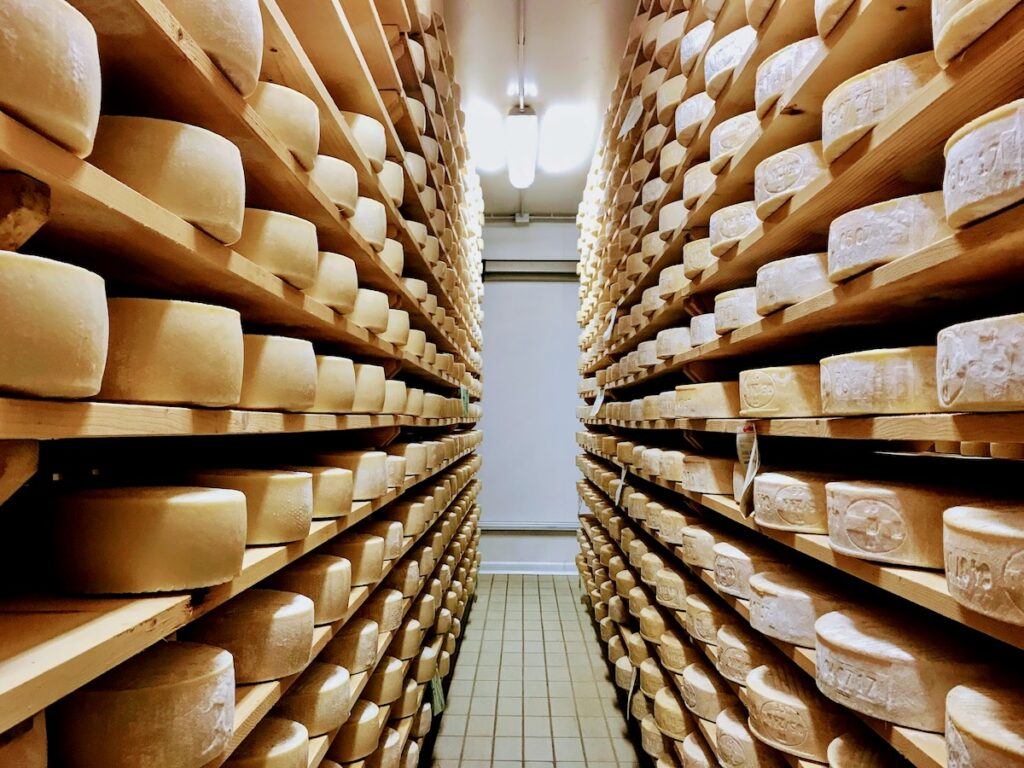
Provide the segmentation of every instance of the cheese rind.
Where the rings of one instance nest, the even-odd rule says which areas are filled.
[[[402,166],[393,161],[386,160],[381,171],[378,174],[378,179],[383,190],[390,200],[396,207],[400,207],[403,203],[405,186],[404,172]]]
[[[389,300],[387,294],[375,290],[359,288],[356,297],[352,310],[346,313],[346,317],[357,325],[376,334],[386,332],[388,321]]]
[[[243,339],[239,312],[225,308],[189,302],[152,299],[110,299],[108,303],[109,321],[109,348],[99,399],[118,401],[223,406],[236,405],[240,398],[243,374]]]
[[[952,689],[946,698],[946,744],[950,765],[968,768],[1020,768],[1024,763],[1024,725],[1021,718],[1019,698],[1012,689],[987,685],[961,685]]]
[[[936,412],[940,410],[935,381],[936,347],[908,347],[893,349],[872,350],[824,358],[820,363],[822,411],[827,415],[902,414]]]
[[[893,199],[851,211],[834,219],[830,225],[828,242],[829,279],[835,283],[912,253],[953,234],[946,221],[940,192],[933,192]]]
[[[293,721],[277,717],[265,717],[230,755],[224,764],[228,768],[303,768],[308,764],[309,734],[305,726]]]
[[[800,302],[831,289],[832,285],[828,278],[828,253],[815,253],[781,259],[762,266],[757,271],[756,286],[757,310],[760,315],[765,316],[777,310]]]
[[[689,351],[691,348],[689,327],[668,328],[658,333],[655,344],[655,351],[658,358],[664,360]]]
[[[732,158],[760,128],[758,117],[754,111],[748,111],[723,121],[711,130],[710,143],[710,168],[713,173],[718,174],[725,170]]]
[[[939,71],[934,54],[929,51],[888,62],[854,76],[838,86],[825,98],[822,108],[822,135],[823,155],[827,163],[832,163],[876,125],[906,104],[923,85]]]
[[[288,214],[253,208],[246,208],[240,238],[232,245],[234,250],[298,288],[308,288],[313,285],[317,275],[318,251],[316,227],[309,221]]]
[[[768,57],[757,67],[755,89],[755,110],[758,118],[762,118],[769,113],[781,96],[814,58],[820,56],[825,50],[825,45],[821,37],[817,35],[788,44]]]
[[[377,623],[357,617],[347,622],[323,651],[321,661],[341,666],[347,669],[351,675],[366,671],[376,659],[379,633]]]
[[[684,273],[687,278],[694,279],[700,276],[703,271],[717,262],[717,257],[712,254],[710,249],[711,243],[709,238],[702,238],[686,242],[683,247],[683,261]]]
[[[255,0],[238,0],[234,2],[211,4],[202,0],[167,0],[166,5],[189,34],[231,82],[243,97],[249,97],[257,86],[263,58],[264,42],[263,26],[259,3]]]
[[[0,391],[44,397],[90,397],[100,391],[108,349],[109,324],[104,282],[98,275],[75,266],[30,255],[0,250],[0,324],[4,329],[0,342]]]
[[[358,179],[357,174],[353,166],[343,160],[325,155],[318,155],[310,175],[313,181],[339,210],[343,216],[350,217],[355,213],[358,197]]]
[[[238,491],[187,487],[129,487],[78,491],[58,498],[54,514],[55,559],[59,581],[71,592],[91,594],[144,593],[197,589],[227,582],[241,572],[246,536],[246,498]]]
[[[381,413],[386,396],[386,372],[382,366],[368,364],[356,363],[354,367],[355,379],[355,388],[351,411],[355,413]]]
[[[342,112],[342,116],[352,133],[357,143],[367,157],[374,172],[378,173],[382,170],[386,157],[387,151],[386,136],[384,126],[380,121],[372,117],[353,112]]]
[[[318,371],[316,356],[311,342],[287,337],[245,334],[243,338],[244,354],[243,378],[238,407],[245,409],[304,411],[315,405]]]
[[[756,308],[756,289],[752,287],[731,290],[715,295],[714,311],[716,332],[721,335],[732,331],[759,320],[760,316]]]
[[[685,171],[683,178],[683,193],[681,199],[685,207],[692,208],[699,198],[705,194],[715,183],[715,176],[711,169],[710,160],[693,165]]]
[[[199,768],[225,751],[234,729],[235,699],[235,679],[231,654],[219,648],[184,642],[160,642],[59,701],[51,712],[51,760],[78,768],[110,768],[114,766],[144,765],[148,768]]]
[[[764,221],[801,190],[828,169],[822,154],[822,146],[820,140],[797,145],[781,151],[764,159],[754,169],[754,193],[757,217]]]
[[[1017,5],[1017,0],[940,0],[932,3],[932,15],[933,44],[936,58],[943,68],[947,67],[953,59],[985,33],[989,29],[998,23],[1000,19]]]
[[[354,261],[350,257],[331,252],[318,252],[315,273],[311,284],[304,289],[306,294],[345,315],[353,310],[358,291],[358,275]]]
[[[809,417],[822,415],[821,401],[820,370],[818,365],[797,365],[755,369],[740,372],[739,380],[740,402],[740,415],[746,417],[778,418],[783,417]]]
[[[807,533],[827,533],[828,525],[825,485],[829,476],[806,472],[765,472],[757,475],[754,480],[753,502],[755,519],[759,525],[771,529]]]
[[[676,412],[678,418],[736,418],[739,410],[739,389],[737,382],[707,382],[676,386]]]
[[[229,246],[241,236],[245,204],[245,183],[241,155],[237,147],[225,138],[205,129],[172,121],[141,117],[102,116],[99,123],[99,129],[89,162],[169,211]]]
[[[351,587],[352,571],[351,564],[343,558],[311,552],[270,578],[266,583],[275,589],[304,595],[314,602],[314,624],[319,625],[332,623],[343,618],[347,613]]]
[[[387,235],[387,214],[383,203],[375,199],[359,196],[355,208],[349,220],[352,227],[371,247],[375,253],[382,252]]]
[[[101,72],[96,33],[87,18],[71,5],[60,0],[9,0],[0,9],[0,25],[6,32],[0,44],[0,71],[25,73],[23,77],[5,78],[0,90],[0,106],[6,112],[80,157],[87,157],[92,149],[100,113],[101,89]]]
[[[316,459],[326,465],[341,467],[353,471],[353,499],[360,501],[376,499],[386,494],[388,489],[386,464],[387,454],[379,451],[357,450],[348,450],[322,454]]]
[[[705,720],[714,722],[719,713],[734,703],[735,699],[725,681],[709,666],[701,662],[696,662],[686,667],[682,674],[682,695],[687,708],[696,716]]]
[[[734,68],[744,57],[747,51],[756,41],[756,30],[749,25],[745,25],[724,36],[710,47],[704,59],[705,79],[706,90],[709,96],[714,99],[723,91],[731,76]]]
[[[716,587],[722,592],[747,600],[751,599],[750,579],[755,573],[776,568],[780,561],[770,552],[763,550],[758,546],[739,541],[735,542],[722,541],[714,545],[714,578]]]
[[[733,705],[721,712],[715,722],[717,730],[716,737],[716,744],[721,760],[720,764],[750,768],[782,768],[786,764],[772,748],[757,738],[748,724],[748,718],[744,717],[741,707]]]
[[[943,409],[961,411],[989,411],[1020,410],[1024,405],[1024,368],[1016,351],[1024,341],[1024,313],[990,318],[957,324],[944,329],[938,333],[937,364],[939,403]]]
[[[351,410],[354,401],[356,384],[355,367],[351,359],[339,357],[316,355],[317,371],[315,403],[307,410],[318,413],[345,413]]]
[[[344,667],[314,661],[289,688],[285,696],[274,710],[276,715],[298,723],[305,727],[310,737],[319,736],[339,728],[348,716],[351,706],[350,674]]]
[[[720,337],[717,332],[714,313],[709,313],[692,317],[690,324],[691,342],[695,348],[715,340]]]
[[[714,100],[705,92],[700,92],[680,103],[675,112],[675,133],[676,139],[681,145],[686,146],[691,142],[703,122],[714,108]]]
[[[709,19],[699,24],[684,35],[680,42],[679,51],[680,68],[683,75],[689,75],[700,54],[705,48],[714,28],[714,22]]]
[[[814,9],[817,29],[820,37],[826,38],[845,14],[854,0],[814,0]]]
[[[278,139],[284,144],[304,170],[311,171],[314,166],[320,143],[320,115],[315,103],[303,93],[281,85],[261,81],[248,99],[249,104]]]
[[[709,222],[710,253],[715,256],[721,256],[737,245],[746,237],[755,231],[760,223],[756,213],[756,206],[753,200],[720,208],[712,213]]]
[[[304,539],[309,533],[313,511],[313,489],[311,473],[279,470],[228,469],[203,470],[192,473],[191,480],[198,485],[235,490],[245,494],[247,516],[246,543],[250,545],[279,544]]]

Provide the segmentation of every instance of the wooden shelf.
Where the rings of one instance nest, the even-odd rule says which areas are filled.
[[[201,600],[191,593],[149,597],[109,598],[67,597],[13,598],[0,601],[0,614],[7,617],[0,625],[0,733],[37,712],[249,588],[383,508],[410,489],[448,469],[470,453],[472,449],[430,472],[413,477],[373,502],[356,502],[347,517],[314,521],[308,538],[285,545],[246,548],[242,570],[232,581],[205,591]]]
[[[971,611],[957,602],[949,593],[944,572],[893,566],[887,566],[838,554],[830,548],[827,535],[790,533],[761,528],[750,518],[744,516],[738,505],[731,497],[691,492],[674,483],[631,469],[626,469],[629,474],[696,502],[700,506],[764,536],[785,545],[835,569],[868,583],[924,609],[936,613],[973,630],[1017,648],[1024,649],[1024,628],[989,618]],[[622,469],[623,464],[616,459],[595,452],[594,455]]]
[[[206,764],[203,768],[217,768],[224,763],[243,740],[247,737],[303,673],[299,672],[283,679],[251,685],[236,686],[236,707],[234,731],[228,746],[224,753]],[[381,577],[374,584],[354,588],[350,596],[349,605],[344,617],[335,623],[315,627],[311,651],[307,667],[314,662],[326,646],[356,614],[366,601],[386,579],[395,565],[407,556],[412,549],[428,532],[433,531],[438,520],[458,499],[471,482],[472,478],[459,489],[448,505],[437,513],[429,525],[419,535],[407,537],[400,553],[392,560],[386,562]],[[392,631],[379,635],[376,659],[371,669],[364,673],[356,685],[350,700],[355,702],[385,654],[393,635]],[[415,599],[406,597],[403,610],[403,619]],[[420,591],[429,579],[429,574],[420,578]]]

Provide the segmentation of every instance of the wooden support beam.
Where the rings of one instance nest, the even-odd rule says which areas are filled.
[[[0,504],[4,503],[20,489],[27,481],[33,477],[38,469],[39,450],[38,442],[29,440],[0,441]]]
[[[48,221],[50,213],[50,188],[42,182],[18,172],[2,172],[0,176],[0,250],[16,251],[22,246]]]

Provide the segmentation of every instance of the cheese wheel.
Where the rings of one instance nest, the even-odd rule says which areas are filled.
[[[712,129],[710,137],[710,169],[713,173],[718,174],[725,170],[732,158],[760,129],[758,116],[751,110],[725,120]]]
[[[313,510],[313,487],[311,474],[306,472],[250,469],[211,469],[193,472],[190,479],[198,485],[235,490],[245,494],[247,516],[246,543],[250,545],[280,544],[303,539],[309,534]]]
[[[760,315],[765,316],[779,309],[795,304],[831,289],[832,285],[828,278],[828,256],[824,253],[815,253],[781,259],[762,266],[757,270],[756,287],[756,309]]]
[[[686,327],[665,329],[657,334],[655,345],[655,352],[657,357],[662,360],[668,359],[687,352],[691,349],[690,329]]]
[[[238,404],[242,385],[243,349],[240,317],[237,311],[214,306],[189,302],[148,299],[110,299],[108,303],[109,321],[109,350],[99,397],[104,400],[221,406]]]
[[[672,672],[681,673],[686,666],[697,658],[696,653],[691,645],[685,641],[681,633],[668,629],[662,636],[658,649],[659,656],[664,667]]]
[[[7,78],[0,89],[0,106],[4,111],[80,157],[87,157],[92,149],[100,113],[101,73],[96,33],[87,18],[69,4],[60,0],[12,0],[0,10],[0,27],[8,31],[0,45],[0,71],[25,73],[25,77]]]
[[[715,340],[720,337],[716,330],[716,323],[714,313],[708,313],[691,317],[690,326],[691,341],[693,346],[697,347]]]
[[[358,293],[358,275],[354,261],[347,256],[330,252],[319,252],[315,262],[315,272],[311,284],[305,287],[305,293],[312,298],[317,300],[343,314],[352,313]]]
[[[298,288],[308,288],[313,285],[318,273],[318,252],[316,228],[311,222],[288,214],[246,207],[240,239],[233,246],[234,250]]]
[[[319,413],[345,413],[352,410],[355,394],[356,382],[355,367],[352,361],[347,358],[317,355],[316,360],[317,369],[316,394],[313,405],[307,411]]]
[[[413,152],[406,152],[406,167],[410,176],[414,183],[418,192],[422,192],[427,187],[427,170],[425,158],[421,155]]]
[[[374,172],[379,173],[383,169],[386,157],[387,148],[384,125],[374,118],[353,112],[343,111],[342,115],[357,144],[367,157]]]
[[[374,252],[382,252],[387,235],[387,214],[384,205],[375,199],[359,196],[355,208],[350,218],[351,225],[362,238],[370,245]]]
[[[695,731],[689,734],[683,741],[679,751],[681,755],[683,768],[717,768],[718,763],[714,753],[699,733]]]
[[[660,537],[666,542],[679,545],[683,544],[683,529],[692,522],[688,517],[675,510],[665,509],[661,511],[660,520],[661,527],[660,532]]]
[[[748,580],[757,572],[776,569],[781,561],[775,554],[756,545],[738,541],[734,543],[724,541],[715,544],[713,548],[714,556],[714,578],[716,587],[722,592],[747,600],[752,596]]]
[[[877,738],[869,738],[863,730],[854,730],[836,737],[828,746],[827,755],[829,768],[904,768],[905,760],[893,749],[887,746],[883,747]]]
[[[757,313],[756,304],[756,289],[751,287],[726,291],[715,296],[715,317],[716,333],[724,334],[759,320],[761,316]]]
[[[731,76],[734,69],[745,57],[748,50],[756,41],[756,30],[747,24],[722,37],[709,48],[704,59],[705,87],[708,95],[714,99],[723,91]]]
[[[839,282],[852,276],[910,254],[951,235],[952,231],[946,223],[940,192],[898,198],[851,211],[834,219],[829,230],[829,280]]]
[[[386,655],[377,666],[367,683],[361,697],[381,705],[391,703],[401,696],[404,683],[403,673],[405,664],[402,660]]]
[[[755,28],[759,28],[775,4],[775,0],[745,0],[745,10],[748,23]]]
[[[254,588],[247,591],[187,627],[184,632],[188,639],[223,648],[231,653],[234,659],[236,683],[254,683],[279,679],[298,672],[305,668],[309,660],[314,624],[314,604],[307,596],[282,591]]]
[[[318,625],[329,624],[340,620],[347,614],[350,595],[352,572],[351,564],[342,557],[312,553],[305,556],[274,575],[267,582],[268,586],[283,591],[304,595],[314,602],[314,623]],[[292,717],[300,722],[306,724],[303,719]]]
[[[739,387],[737,381],[729,382],[709,382],[676,386],[676,412],[680,418],[735,418],[739,413]]]
[[[232,2],[212,5],[202,0],[168,0],[165,4],[169,10],[202,49],[235,87],[243,97],[250,97],[257,87],[263,59],[264,36],[261,12],[258,0],[236,0]]]
[[[655,114],[658,126],[666,128],[672,124],[675,112],[685,93],[687,79],[685,75],[680,74],[671,78],[665,79],[658,88],[655,101]],[[658,145],[660,147],[663,142],[659,140]]]
[[[713,548],[718,539],[715,531],[705,526],[696,524],[685,527],[682,532],[683,536],[683,559],[686,564],[703,569],[709,570],[714,568],[714,555]]]
[[[171,121],[143,117],[103,116],[99,122],[99,129],[89,162],[134,190],[223,243],[230,245],[239,239],[242,231],[245,204],[245,183],[240,151],[230,141],[206,129]]]
[[[895,349],[872,350],[824,358],[821,362],[821,392],[822,410],[827,415],[898,414],[936,412],[940,410],[935,381],[936,347],[908,347]]]
[[[401,275],[404,267],[404,249],[399,241],[389,238],[385,240],[384,246],[379,255],[382,263],[390,270],[397,275]]]
[[[835,551],[862,559],[927,568],[941,568],[943,564],[943,533],[937,522],[946,508],[969,502],[971,497],[945,488],[929,488],[907,483],[855,481],[832,481],[826,485],[830,545]]]
[[[704,270],[716,263],[717,259],[711,252],[711,242],[709,238],[696,239],[683,244],[683,259],[684,273],[687,278],[694,279],[699,277]]]
[[[820,37],[826,38],[842,18],[853,3],[853,0],[814,0],[814,10],[817,29]]]
[[[967,506],[952,506],[943,513],[944,531],[943,535],[946,578],[950,594],[961,604],[982,614],[1017,625],[1024,624],[1024,592],[1020,576],[1021,542],[1024,537],[1024,516],[1019,506],[1011,504],[979,504]]]
[[[715,720],[716,730],[716,743],[721,764],[729,766],[743,766],[743,768],[784,768],[787,764],[773,749],[756,738],[748,725],[748,720],[739,706],[733,705],[721,712]]]
[[[757,475],[754,480],[753,504],[755,521],[761,526],[770,529],[806,533],[826,533],[828,528],[825,485],[829,476],[806,472],[765,472]]]
[[[387,493],[386,453],[377,451],[361,450],[348,450],[319,455],[317,460],[327,465],[346,468],[353,472],[353,498],[358,501],[377,499]]]
[[[831,164],[876,125],[904,106],[926,82],[939,71],[934,54],[928,51],[891,61],[856,75],[838,86],[825,98],[822,107],[822,143],[824,160]]]
[[[323,662],[344,667],[352,675],[364,672],[375,662],[378,651],[378,643],[379,633],[377,623],[358,617],[347,622],[324,650],[319,658]]]
[[[949,765],[982,768],[1019,768],[1024,765],[1024,729],[1019,710],[1019,699],[1011,689],[993,686],[971,685],[959,685],[951,690],[946,698],[946,720],[945,731]]]
[[[682,700],[671,686],[665,686],[658,691],[654,697],[653,716],[659,728],[663,734],[676,741],[681,741],[694,730],[695,725],[689,714],[684,708]]]
[[[87,594],[144,593],[198,589],[228,582],[241,572],[246,538],[246,498],[237,491],[187,487],[127,487],[76,491],[59,497],[54,510],[54,545],[58,579],[68,591]]]
[[[749,579],[751,595],[750,602],[750,623],[753,628],[770,637],[802,647],[813,648],[815,643],[814,623],[820,616],[843,606],[842,600],[837,596],[821,589],[819,581],[804,577],[792,570],[782,571],[768,571],[757,573]]]
[[[426,343],[426,336],[424,331],[417,329],[410,329],[409,335],[406,341],[405,347],[405,351],[409,354],[415,357],[422,357],[423,355]]]
[[[686,598],[686,609],[685,630],[695,639],[710,645],[716,645],[718,631],[728,617],[720,604],[695,593],[689,593]]]
[[[702,719],[713,722],[722,711],[735,703],[735,698],[724,680],[710,667],[702,662],[696,662],[686,667],[682,674],[682,694],[684,702],[691,713]]]
[[[313,169],[320,144],[320,115],[316,104],[305,94],[284,86],[267,82],[259,82],[247,100],[249,104],[271,131],[285,146],[304,170],[309,171]]]
[[[718,653],[715,663],[716,669],[725,679],[740,685],[747,685],[746,678],[751,670],[774,659],[772,650],[744,625],[727,624],[720,627],[716,634]]]
[[[353,401],[351,409],[355,413],[381,413],[386,396],[386,373],[383,367],[375,365],[357,363],[354,365],[355,387]]]
[[[651,712],[645,696],[635,696],[633,700],[644,699],[646,712],[640,720],[641,746],[644,752],[652,758],[657,759],[662,755],[667,753],[672,749],[671,742],[661,732]]]
[[[714,22],[710,19],[700,23],[684,35],[679,45],[679,58],[681,73],[688,76],[696,63],[699,56],[705,49],[714,29]]]
[[[641,201],[645,211],[650,212],[661,199],[668,185],[659,176],[647,182],[642,188],[641,197]],[[656,236],[655,241],[660,242],[660,237]]]
[[[939,403],[943,409],[961,411],[990,411],[1019,410],[1024,402],[1024,373],[1012,353],[1019,343],[1024,329],[1024,315],[1018,314],[985,319],[953,325],[938,333],[937,367]]]
[[[426,132],[427,124],[427,117],[426,108],[423,102],[417,97],[407,94],[405,98],[406,110],[409,114],[417,133],[420,134]],[[414,65],[418,72],[422,70],[426,63],[420,58],[413,56]],[[414,46],[419,46],[419,43],[410,38],[406,38],[410,53],[414,51]]]
[[[365,768],[399,768],[402,754],[402,738],[398,731],[393,728],[386,727],[377,747],[365,760]]]
[[[684,147],[688,145],[696,135],[702,124],[714,108],[714,100],[705,92],[700,92],[681,102],[675,111],[674,121],[675,125],[675,139]]]
[[[326,155],[318,155],[310,175],[313,181],[339,210],[343,216],[350,217],[355,213],[358,197],[358,178],[354,167],[345,161]]]
[[[663,206],[659,212],[658,235],[663,241],[669,239],[670,235],[679,228],[684,225],[688,211],[682,201],[673,201]]]
[[[662,298],[662,304],[665,303],[664,299],[668,296],[687,289],[690,281],[686,278],[683,266],[682,264],[675,264],[664,268],[659,273],[659,279],[657,288],[658,292]],[[658,255],[664,251],[664,243],[662,240],[662,246]]]
[[[425,394],[423,390],[414,388],[407,388],[407,398],[405,408],[405,414],[413,416],[422,416],[424,404]]]
[[[387,330],[389,302],[387,294],[375,290],[359,288],[356,297],[352,310],[345,314],[347,318],[357,325],[376,334],[382,333]]]
[[[812,141],[794,146],[772,155],[759,162],[754,171],[754,194],[757,217],[764,221],[809,184],[828,170],[822,154],[822,146],[820,141]]]
[[[47,768],[47,740],[45,712],[41,712],[6,731],[0,746],[0,766],[7,768]]]
[[[932,4],[932,22],[933,40],[936,59],[943,68],[947,67],[959,54],[972,44],[1018,4],[1015,0],[939,0]]]
[[[659,175],[665,182],[671,182],[686,159],[687,149],[673,139],[663,146],[660,153],[658,163]],[[670,107],[666,119],[666,123],[674,119],[674,107]]]
[[[381,720],[380,709],[377,704],[360,698],[353,707],[349,717],[328,749],[328,755],[342,764],[352,762],[366,757],[376,749],[384,724]]]
[[[756,206],[753,200],[720,208],[712,213],[709,222],[710,253],[715,256],[722,256],[755,231],[760,223],[756,213]]]
[[[740,391],[740,415],[744,417],[778,418],[783,417],[809,417],[822,415],[819,365],[796,365],[740,371],[739,385]]]
[[[351,707],[350,673],[343,667],[314,661],[308,667],[289,688],[284,697],[274,710],[275,715],[300,724],[306,728],[310,737],[323,735],[339,728],[347,718]]]
[[[5,331],[0,340],[0,391],[44,397],[86,397],[96,395],[100,390],[108,348],[108,321],[104,282],[98,275],[75,266],[38,257],[0,250],[0,313]]]
[[[403,310],[393,309],[388,309],[388,322],[387,327],[384,332],[379,335],[383,340],[400,347],[404,346],[407,342],[410,330],[410,318],[409,313]]]
[[[219,648],[184,642],[160,642],[60,700],[51,710],[50,759],[58,764],[76,768],[127,768],[144,764],[148,768],[199,768],[225,751],[234,729],[235,703],[235,679],[231,654]]]
[[[826,47],[821,37],[816,35],[792,43],[783,47],[765,59],[757,68],[755,90],[755,110],[758,118],[763,118],[771,111],[780,97],[814,60],[824,54]]]
[[[942,733],[944,726],[945,700],[948,693],[955,685],[976,683],[990,672],[979,661],[974,649],[906,617],[859,609],[848,608],[824,615],[815,623],[817,684],[820,691],[834,701],[855,711],[888,722],[920,730]]]
[[[245,409],[304,411],[315,406],[318,368],[312,343],[304,340],[277,336],[245,334],[243,338],[244,350],[243,380],[238,407]]]
[[[441,653],[441,642],[435,642],[423,648],[410,667],[409,674],[418,684],[426,684],[435,675],[440,657]],[[450,617],[450,610],[447,615]]]
[[[686,29],[689,12],[684,11],[667,17],[658,29],[653,52],[653,58],[658,65],[666,68],[670,66]]]
[[[393,204],[398,208],[402,205],[404,197],[404,172],[402,166],[393,161],[386,160],[383,165],[382,169],[378,174],[378,178],[381,188]]]

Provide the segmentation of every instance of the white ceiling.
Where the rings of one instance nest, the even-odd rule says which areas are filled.
[[[525,77],[527,85],[527,102],[540,116],[541,134],[537,180],[524,194],[524,210],[532,214],[574,214],[582,194],[588,167],[623,53],[628,25],[635,9],[636,0],[524,0],[526,7]],[[456,77],[462,87],[462,106],[467,115],[468,141],[481,178],[487,214],[509,214],[520,209],[519,191],[510,186],[504,164],[503,117],[516,102],[518,13],[518,0],[446,0],[445,17],[455,61]]]

